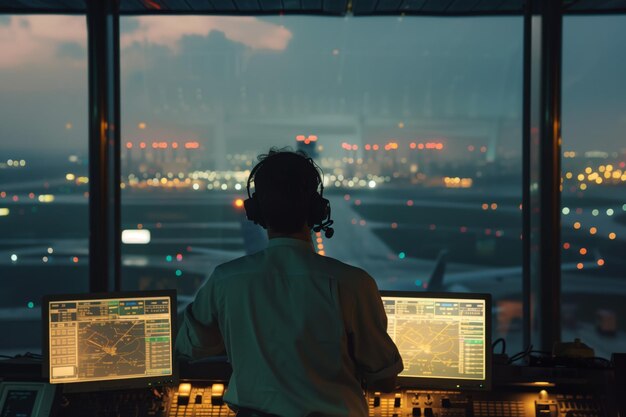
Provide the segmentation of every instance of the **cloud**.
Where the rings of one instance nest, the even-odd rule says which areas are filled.
[[[59,57],[63,58],[78,59],[82,59],[86,58],[87,54],[85,46],[80,44],[76,42],[65,42],[59,44],[57,48],[57,53]]]
[[[207,36],[213,31],[222,32],[227,39],[234,42],[240,43],[252,49],[260,50],[281,51],[286,49],[292,36],[291,32],[282,26],[260,20],[254,17],[189,16],[181,17],[142,16],[136,18],[139,27],[121,34],[121,47],[127,47],[135,43],[151,43],[166,46],[175,52],[179,51],[181,39],[186,36]]]
[[[149,44],[166,47],[176,53],[180,50],[182,39],[187,36],[201,36],[206,37],[213,32],[221,32],[229,40],[243,45],[254,50],[282,51],[287,47],[292,37],[292,33],[282,26],[264,21],[254,17],[187,16],[183,17],[167,16],[140,16],[142,17],[125,18],[122,25],[124,29],[121,34],[121,47],[125,48],[135,44]],[[0,43],[2,50],[0,57],[0,69],[21,67],[35,64],[58,65],[67,65],[68,57],[74,58],[70,64],[74,65],[79,59],[86,59],[87,28],[84,17],[68,16],[35,15],[33,16],[0,16]]]
[[[62,58],[56,54],[61,45],[70,43],[83,48],[86,46],[86,26],[84,17],[70,16],[58,16],[38,15],[36,16],[15,16],[11,18],[9,23],[0,25],[0,43],[2,50],[0,57],[0,69],[9,68],[19,68],[28,65],[45,63],[49,65],[58,64]]]

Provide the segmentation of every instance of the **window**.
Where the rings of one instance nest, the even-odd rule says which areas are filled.
[[[624,254],[626,250],[626,150],[624,139],[626,124],[626,81],[623,76],[626,69],[626,51],[617,46],[626,36],[626,18],[622,16],[588,17],[571,17],[564,20],[563,77],[563,119],[562,128],[563,146],[562,169],[563,176],[562,205],[562,313],[563,341],[570,341],[577,337],[595,349],[596,356],[609,357],[611,353],[621,351],[626,341],[626,309],[624,305]]]
[[[45,294],[85,292],[88,286],[88,243],[87,78],[86,29],[84,16],[0,15],[0,139],[1,144],[0,161],[0,270],[2,289],[0,293],[0,334],[12,336],[4,338],[0,350],[3,355],[41,351],[40,310],[41,297]]]
[[[123,284],[126,289],[175,288],[188,300],[217,264],[265,247],[265,231],[247,222],[241,204],[245,196],[246,179],[258,156],[274,146],[308,150],[322,168],[335,222],[335,238],[314,237],[318,252],[367,269],[382,289],[493,292],[496,336],[505,336],[512,351],[521,346],[522,289],[521,203],[522,17],[452,19],[405,17],[206,17],[182,17],[125,17],[121,19],[123,227],[126,233],[123,246]],[[434,273],[438,258],[446,273]]]

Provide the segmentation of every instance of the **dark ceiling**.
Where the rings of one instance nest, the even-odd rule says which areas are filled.
[[[390,14],[441,15],[440,16],[518,14],[523,13],[524,0],[120,0],[120,9],[122,14],[244,14],[309,13],[342,15],[349,11],[357,15]],[[2,0],[0,4],[0,13],[63,13],[72,14],[85,12],[86,0]],[[563,0],[564,13],[626,13],[626,0]]]

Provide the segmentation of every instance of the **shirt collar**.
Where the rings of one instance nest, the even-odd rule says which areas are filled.
[[[296,247],[309,250],[314,252],[314,249],[312,241],[308,242],[300,239],[292,238],[273,238],[268,240],[268,248],[279,246],[287,246]]]

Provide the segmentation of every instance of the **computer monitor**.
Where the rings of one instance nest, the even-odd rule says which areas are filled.
[[[488,390],[491,386],[491,297],[487,294],[454,293],[402,292],[381,291],[381,295],[388,320],[388,333],[398,347],[405,368],[399,376],[400,385],[429,389],[470,390]]]
[[[52,384],[71,384],[70,391],[106,389],[120,389],[132,387],[146,387],[174,383],[176,378],[176,362],[173,357],[173,346],[175,339],[176,309],[176,292],[172,290],[155,291],[54,296],[45,297],[42,306],[44,334],[43,342],[44,374]]]

